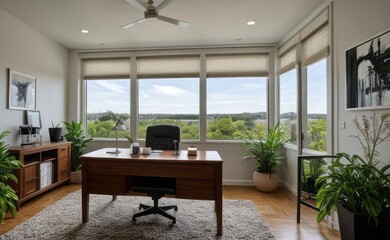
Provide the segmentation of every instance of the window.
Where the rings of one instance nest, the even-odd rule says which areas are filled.
[[[129,136],[130,122],[130,79],[107,79],[103,80],[85,80],[86,90],[86,109],[87,131],[89,137],[96,138],[116,138],[115,123],[116,125],[115,117],[121,117],[125,122],[127,130],[118,132],[118,137],[123,138]],[[112,112],[114,115],[113,117],[108,111]]]
[[[254,53],[248,54],[212,55],[206,55],[207,83],[207,133],[206,140],[234,140],[266,138],[267,116],[267,82],[269,61],[268,54]]]
[[[130,136],[130,62],[129,58],[111,58],[109,59],[85,59],[83,71],[85,92],[85,98],[86,102],[85,107],[87,131],[88,136],[94,138],[115,138],[116,134],[115,127],[117,118],[120,117],[124,120],[128,130],[118,132],[118,137],[123,138]]]
[[[181,126],[181,138],[184,140],[199,140],[199,78],[165,78],[163,79],[139,79],[139,138],[143,140],[146,136],[146,127],[153,124],[173,124]]]
[[[232,140],[251,139],[260,137],[264,139],[266,135],[267,117],[267,103],[266,99],[267,93],[266,82],[267,78],[261,77],[241,77],[237,78],[207,78],[207,140]]]
[[[279,87],[280,95],[279,99],[280,105],[280,115],[279,120],[282,127],[283,128],[289,143],[297,145],[297,96],[298,98],[297,91],[297,71],[298,70],[294,69],[280,75],[279,78]]]
[[[173,124],[181,126],[181,139],[186,140],[199,140],[199,55],[190,55],[188,56],[166,56],[144,57],[137,58],[138,70],[137,74],[139,90],[139,112],[138,139],[145,139],[147,126],[153,124]]]
[[[326,59],[322,59],[322,60],[307,66],[307,103],[306,128],[305,147],[311,150],[314,150],[322,152],[327,152],[327,120],[326,122],[327,116],[327,63]]]

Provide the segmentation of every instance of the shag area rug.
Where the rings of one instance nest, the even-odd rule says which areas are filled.
[[[176,225],[170,220],[158,215],[151,215],[138,218],[136,222],[132,222],[132,215],[139,211],[138,207],[140,203],[153,205],[152,199],[146,197],[118,196],[117,201],[112,201],[112,197],[107,195],[90,195],[90,210],[89,221],[83,225],[81,217],[81,190],[70,194],[54,204],[46,208],[31,218],[0,237],[0,239],[84,239],[174,239],[246,239],[275,239],[254,205],[251,201],[223,200],[223,236],[216,237],[216,220],[213,201],[185,200],[170,198],[164,198],[160,200],[160,205],[178,205],[178,211],[169,210],[170,213],[176,215]]]

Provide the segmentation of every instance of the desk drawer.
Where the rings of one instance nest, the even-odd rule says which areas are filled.
[[[209,200],[213,200],[214,198],[214,182],[210,181],[195,180],[185,179],[177,179],[176,182],[176,198],[192,199]]]
[[[96,194],[105,194],[122,195],[126,194],[127,190],[126,185],[126,177],[122,176],[102,175],[89,175],[88,178],[88,185],[89,193]]]

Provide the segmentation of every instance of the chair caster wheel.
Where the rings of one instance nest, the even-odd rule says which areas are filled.
[[[175,224],[176,222],[176,220],[173,220],[172,223]]]
[[[132,221],[136,222],[136,218],[134,217],[133,216]]]
[[[176,206],[174,209],[174,211],[178,211],[178,207]]]

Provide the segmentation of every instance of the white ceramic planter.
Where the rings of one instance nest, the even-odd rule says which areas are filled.
[[[264,192],[271,192],[275,190],[278,187],[279,183],[279,176],[277,173],[273,173],[272,172],[271,177],[269,173],[262,173],[254,171],[253,175],[253,179],[255,186],[259,191]]]

